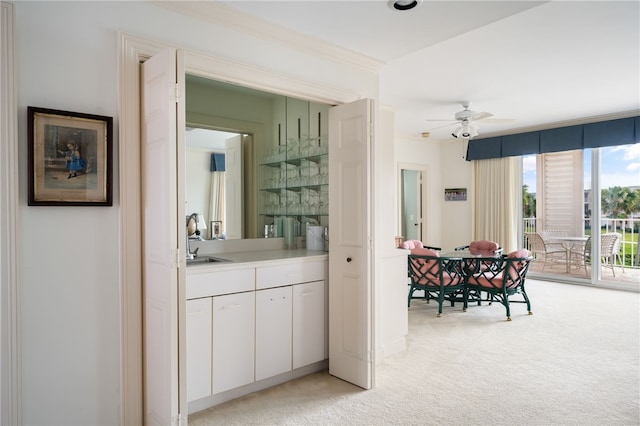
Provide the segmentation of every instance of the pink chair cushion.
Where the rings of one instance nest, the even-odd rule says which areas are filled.
[[[439,280],[439,266],[436,260],[420,259],[414,259],[411,267],[417,270],[414,273],[416,277],[421,277],[417,282],[417,284],[424,285],[435,285]],[[428,256],[432,256],[439,257],[438,253],[430,249],[420,247],[411,249],[411,255]],[[427,275],[429,279],[425,278]]]
[[[494,275],[489,278],[483,274],[473,275],[469,277],[468,281],[470,283],[489,288],[499,288],[502,286],[503,274],[499,273]]]
[[[495,275],[491,275],[484,273],[472,275],[468,278],[470,283],[479,285],[483,287],[492,288],[500,288],[503,280],[503,271]],[[508,287],[512,287],[517,284],[514,280],[518,279],[518,273],[523,266],[523,262],[514,262],[508,272],[509,276],[511,279],[507,285]],[[531,253],[525,249],[513,251],[507,255],[507,258],[523,258],[530,257]]]
[[[526,258],[531,256],[531,252],[525,249],[520,249],[510,252],[507,256],[507,258]],[[510,278],[516,280],[518,272],[523,266],[523,262],[514,262],[513,265],[515,267],[510,269],[509,274]]]
[[[400,248],[405,249],[411,249],[422,248],[423,246],[422,242],[418,240],[408,240],[401,243]]]
[[[421,247],[412,248],[411,253],[413,255],[428,256],[432,256],[439,257],[439,253],[433,250]]]
[[[509,258],[523,258],[530,257],[532,253],[528,250],[524,249],[520,249],[511,252],[506,256]]]
[[[490,251],[492,252],[500,248],[498,243],[492,241],[484,240],[478,240],[470,242],[469,246],[469,250],[473,252],[474,251]]]

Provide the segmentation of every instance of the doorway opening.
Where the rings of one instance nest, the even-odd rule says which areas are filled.
[[[398,181],[400,185],[398,193],[400,194],[399,207],[399,235],[405,240],[419,240],[423,242],[428,240],[426,223],[423,217],[426,211],[426,181],[427,171],[422,166],[418,165],[401,164],[399,167],[399,176]]]

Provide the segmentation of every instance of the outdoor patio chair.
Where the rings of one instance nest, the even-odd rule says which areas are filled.
[[[586,276],[588,277],[589,275],[587,267],[587,264],[591,262],[591,237],[590,235],[584,245],[582,252],[576,251],[572,252],[572,257],[573,261],[576,265],[576,267],[584,266]]]
[[[614,277],[615,277],[615,268],[617,262],[620,262],[620,265],[624,273],[624,264],[620,256],[620,248],[622,237],[621,233],[603,233],[600,238],[601,266],[610,268]],[[578,252],[574,253],[578,260],[578,266],[584,266],[587,277],[589,276],[587,265],[591,263],[591,237],[589,237],[582,253]]]
[[[523,249],[511,252],[507,255],[499,258],[484,258],[478,259],[484,262],[491,262],[495,264],[495,267],[487,268],[470,275],[467,278],[464,293],[464,301],[463,310],[467,310],[469,293],[473,291],[488,293],[486,298],[489,302],[498,301],[505,307],[506,311],[507,321],[511,321],[510,303],[526,303],[528,314],[532,316],[530,301],[525,289],[525,283],[526,277],[530,264],[534,259],[528,250]],[[520,293],[524,300],[511,300],[510,297]]]
[[[525,237],[528,242],[531,251],[537,259],[542,258],[543,263],[542,268],[542,273],[547,264],[551,264],[563,262],[566,262],[566,248],[558,247],[554,244],[552,245],[548,245],[539,233],[525,233]]]
[[[440,257],[436,251],[422,248],[415,248],[408,257],[408,271],[410,279],[410,287],[408,297],[408,307],[411,307],[411,299],[422,299],[427,301],[438,300],[438,312],[437,317],[441,317],[444,300],[448,300],[453,307],[457,298],[462,298],[465,284],[461,258]],[[415,291],[422,291],[424,296],[414,296]]]
[[[569,237],[567,230],[555,229],[546,229],[538,232],[546,244],[547,248],[554,249],[563,250],[564,248],[561,242],[554,239],[557,237]]]
[[[619,233],[613,233],[616,237],[611,249],[611,252],[609,258],[609,263],[611,266],[613,275],[615,278],[615,272],[614,268],[616,265],[616,260],[620,262],[620,264],[623,274],[624,272],[624,262],[620,256],[620,252],[622,241],[622,235]]]

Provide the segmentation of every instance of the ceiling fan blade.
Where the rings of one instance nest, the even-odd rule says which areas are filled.
[[[516,121],[516,119],[512,118],[490,118],[482,120],[484,123],[499,124],[507,124],[512,123]]]
[[[470,118],[470,120],[480,120],[488,118],[493,116],[493,114],[486,112],[477,112],[479,113],[474,113]]]
[[[449,121],[449,123],[441,125],[427,129],[426,131],[430,131],[453,125],[460,123],[457,121]],[[430,121],[441,121],[439,120],[427,120]]]

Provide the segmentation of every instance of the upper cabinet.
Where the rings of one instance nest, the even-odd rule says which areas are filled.
[[[275,116],[274,143],[266,148],[260,165],[261,199],[260,215],[263,226],[271,236],[289,236],[288,228],[293,228],[293,236],[303,236],[306,224],[326,226],[328,222],[328,124],[327,119],[329,106],[286,97],[284,101],[284,114]]]

